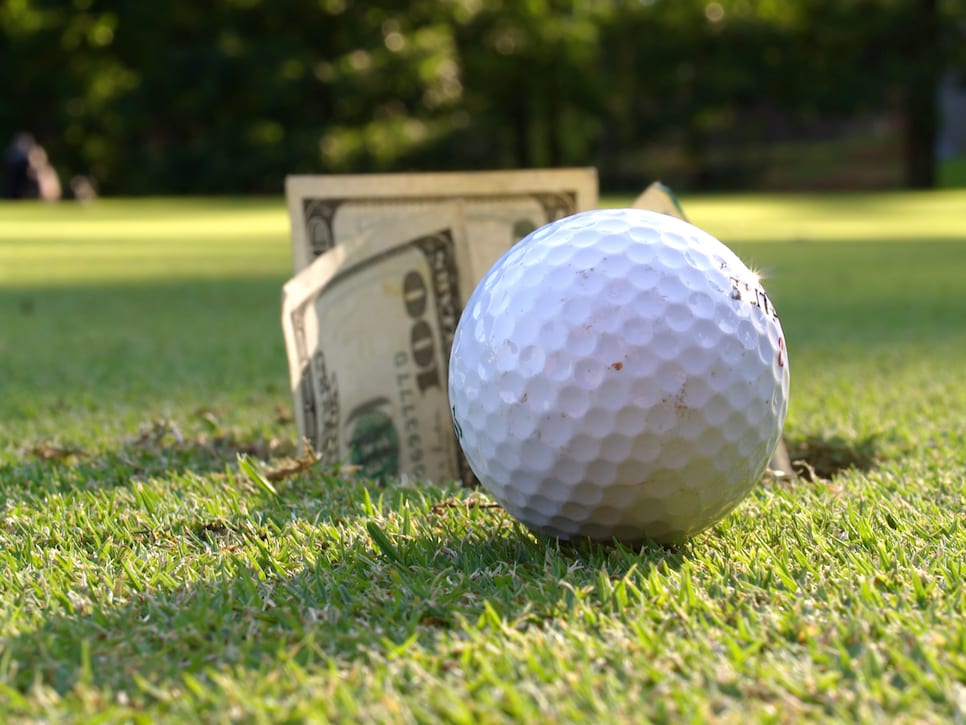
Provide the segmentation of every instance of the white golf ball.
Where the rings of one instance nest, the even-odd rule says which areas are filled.
[[[636,208],[584,212],[540,227],[505,253],[485,275],[469,299],[456,330],[449,367],[449,391],[455,430],[469,465],[485,488],[510,514],[535,531],[564,539],[678,542],[709,527],[736,506],[759,481],[779,441],[787,409],[789,382],[788,360],[780,321],[758,278],[722,243],[688,222]]]

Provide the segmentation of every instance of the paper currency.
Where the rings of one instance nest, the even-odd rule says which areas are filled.
[[[632,208],[653,211],[676,217],[683,220],[687,220],[682,208],[670,188],[656,180],[646,188],[635,200],[632,204]]]
[[[593,168],[500,172],[288,177],[286,181],[296,275],[284,288],[283,321],[299,437],[309,442],[327,463],[360,464],[363,475],[378,478],[403,475],[433,481],[472,480],[453,435],[447,392],[447,367],[452,338],[462,307],[478,280],[507,248],[534,229],[550,221],[597,207],[597,174]]]
[[[408,215],[459,200],[463,206],[467,236],[474,273],[479,277],[514,243],[534,229],[546,223],[578,212],[596,208],[598,201],[598,182],[595,168],[479,172],[301,176],[290,176],[285,180],[292,232],[294,265],[296,274],[335,245],[353,239],[375,227],[393,222]]]
[[[450,204],[375,227],[355,240],[340,244],[320,257],[285,285],[283,292],[283,322],[299,436],[309,441],[327,464],[344,463],[360,465],[362,475],[373,478],[396,477],[403,474],[421,480],[446,481],[467,476],[452,426],[447,395],[447,368],[452,339],[464,303],[475,283],[471,272],[462,211],[458,204]]]

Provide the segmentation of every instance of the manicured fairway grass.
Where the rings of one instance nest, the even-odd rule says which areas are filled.
[[[792,374],[792,402],[786,433],[793,452],[825,476],[792,482],[767,481],[722,523],[678,549],[565,546],[529,535],[479,492],[415,483],[380,485],[317,468],[268,486],[238,470],[239,453],[266,470],[293,454],[294,434],[279,321],[280,288],[292,265],[282,199],[101,201],[91,206],[0,206],[0,720],[168,720],[527,721],[963,721],[966,706],[966,192],[927,195],[751,196],[682,199],[691,220],[719,236],[764,274],[786,331]]]

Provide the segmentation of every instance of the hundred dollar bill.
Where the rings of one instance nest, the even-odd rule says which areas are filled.
[[[686,217],[681,206],[670,188],[659,181],[655,181],[646,188],[635,200],[632,204],[632,208],[654,211],[687,221]]]
[[[451,203],[369,228],[367,232],[326,252],[284,286],[282,317],[299,438],[309,441],[327,464],[346,463],[360,465],[362,475],[374,478],[406,476],[427,481],[470,480],[452,428],[447,391],[448,356],[463,304],[475,285],[469,261],[461,206]]]
[[[349,175],[289,176],[285,182],[292,231],[294,266],[297,273],[334,246],[414,212],[426,210],[458,200],[462,203],[471,264],[477,277],[481,277],[506,249],[534,229],[554,220],[597,207],[598,185],[596,170],[591,168],[508,171]]]

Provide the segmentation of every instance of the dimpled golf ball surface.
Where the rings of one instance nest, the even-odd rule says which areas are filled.
[[[533,530],[564,539],[679,542],[709,527],[735,507],[760,480],[778,443],[787,409],[789,369],[780,322],[758,279],[727,247],[689,222],[639,209],[587,211],[541,227],[515,245],[497,261],[475,288],[457,325],[449,368],[449,391],[455,430],[470,467],[491,495],[511,514]]]

